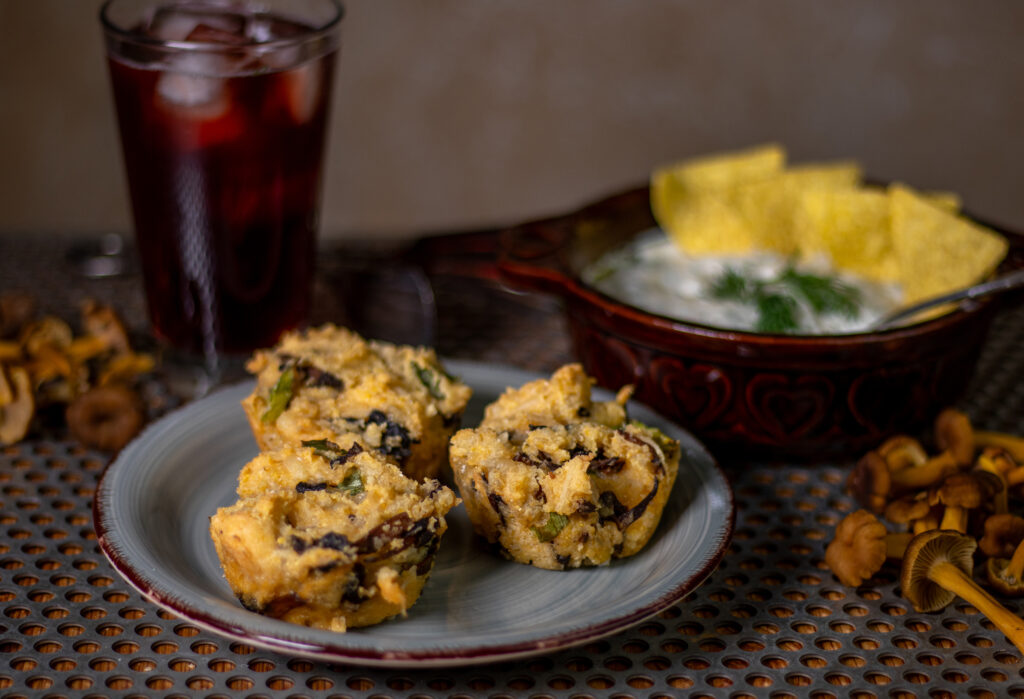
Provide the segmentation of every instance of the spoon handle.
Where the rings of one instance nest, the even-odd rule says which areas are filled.
[[[950,303],[959,303],[1007,291],[1024,286],[1024,268],[1006,274],[989,281],[950,293],[928,299],[885,316],[872,326],[872,330],[882,330],[889,329],[898,325],[904,320],[922,311],[938,306]]]

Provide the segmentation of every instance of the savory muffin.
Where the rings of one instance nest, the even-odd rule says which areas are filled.
[[[434,350],[367,340],[348,329],[328,325],[286,335],[274,349],[258,351],[246,366],[257,378],[257,387],[242,403],[260,448],[267,449],[319,439],[332,439],[342,434],[356,433],[365,447],[375,450],[417,480],[438,476],[445,463],[448,438],[457,429],[472,390],[446,373]]]
[[[289,446],[261,454],[245,466],[239,478],[239,499],[233,506],[222,508],[211,518],[210,532],[226,578],[241,603],[248,609],[293,623],[338,631],[373,624],[404,612],[418,599],[432,569],[434,557],[447,526],[444,515],[459,502],[454,493],[433,479],[420,483],[409,478],[379,454],[362,446],[355,435],[344,435],[337,441],[319,440],[297,448]]]
[[[631,391],[622,389],[614,402],[591,401],[591,381],[579,365],[567,365],[548,378],[531,382],[518,389],[510,389],[488,407],[480,428],[459,430],[450,441],[450,457],[455,479],[475,530],[513,560],[549,570],[599,565],[637,553],[647,542],[656,528],[677,476],[680,449],[678,443],[658,430],[626,419],[625,404]]]

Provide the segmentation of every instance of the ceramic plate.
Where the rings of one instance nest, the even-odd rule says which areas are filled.
[[[548,571],[506,561],[486,551],[476,539],[462,506],[449,513],[449,525],[425,591],[406,617],[342,634],[298,626],[249,612],[240,606],[223,577],[208,531],[208,519],[218,508],[235,502],[236,479],[242,466],[258,453],[239,402],[253,388],[249,382],[220,390],[156,421],[125,449],[104,473],[95,498],[94,519],[101,548],[123,577],[149,600],[213,632],[275,651],[330,661],[394,667],[450,666],[520,658],[579,644],[625,629],[682,600],[716,568],[731,535],[734,516],[731,487],[706,450],[685,431],[638,404],[629,404],[630,416],[658,427],[682,443],[682,461],[674,492],[652,541],[638,554],[605,567],[565,571]],[[476,425],[484,407],[505,389],[538,377],[530,372],[469,362],[449,361],[445,365],[475,390],[462,424]],[[601,390],[597,395],[606,401],[611,396]]]

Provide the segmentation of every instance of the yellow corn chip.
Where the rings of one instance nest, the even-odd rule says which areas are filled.
[[[795,215],[794,230],[798,250],[804,259],[823,253],[828,255],[836,266],[867,278],[882,282],[896,281],[899,273],[893,253],[890,225],[889,198],[885,192],[876,189],[864,188],[860,189],[811,190],[803,193]]]
[[[768,178],[738,185],[730,195],[734,205],[754,234],[754,246],[760,249],[773,250],[786,255],[797,252],[794,230],[796,210],[804,193],[817,190],[852,189],[859,184],[861,177],[860,167],[853,162],[840,162],[833,164],[795,167]]]
[[[959,195],[953,192],[939,191],[932,191],[928,192],[917,190],[901,182],[893,182],[889,187],[890,189],[898,186],[910,192],[923,199],[934,206],[944,210],[952,214],[958,214],[962,203]]]
[[[689,193],[727,189],[740,184],[759,180],[772,176],[782,171],[785,165],[786,155],[782,148],[774,144],[770,144],[736,152],[693,159],[679,164],[672,168],[675,177]]]
[[[974,284],[992,273],[1009,248],[1006,240],[994,232],[934,205],[905,186],[895,185],[889,189],[893,247],[907,304],[912,303]]]
[[[670,227],[663,226],[676,245],[690,254],[738,254],[750,252],[756,247],[756,234],[733,206],[728,203],[727,198],[709,192],[690,197],[687,205],[674,210]]]
[[[961,198],[956,193],[948,192],[928,192],[922,195],[932,205],[947,211],[953,214],[959,213],[961,205]]]
[[[729,240],[729,236],[738,235],[737,239],[728,243],[728,251],[746,251],[750,249],[750,234],[744,231],[744,225],[730,209],[731,203],[728,194],[737,184],[763,179],[781,171],[785,163],[785,152],[778,145],[768,145],[738,152],[689,160],[658,169],[652,174],[650,186],[651,209],[657,222],[683,249],[693,252],[708,252],[717,250],[718,241]]]

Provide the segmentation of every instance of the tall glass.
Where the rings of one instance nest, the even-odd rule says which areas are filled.
[[[274,343],[283,332],[303,324],[309,311],[319,213],[325,131],[342,10],[337,0],[182,1],[110,0],[102,6],[101,19],[151,323],[155,335],[171,347],[198,356],[215,365],[219,356],[244,353]]]

